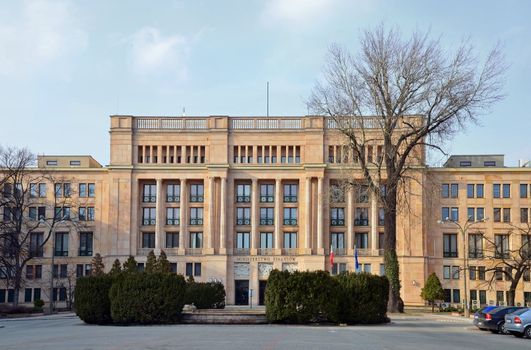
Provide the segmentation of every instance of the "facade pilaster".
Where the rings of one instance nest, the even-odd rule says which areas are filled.
[[[156,181],[156,207],[155,212],[156,210],[155,234],[155,254],[159,256],[162,242],[162,233],[164,225],[163,221],[164,219],[162,196],[163,191],[162,190],[162,179],[158,178]]]

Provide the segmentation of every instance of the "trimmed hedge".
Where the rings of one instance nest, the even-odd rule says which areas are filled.
[[[200,283],[192,281],[187,283],[185,300],[185,304],[193,304],[198,309],[221,309],[225,307],[225,298],[226,296],[224,287],[221,282],[212,282]]]
[[[308,272],[292,272],[273,270],[270,274],[265,295],[266,315],[270,322],[284,323],[337,322],[352,324],[357,323],[383,323],[389,321],[386,315],[389,287],[387,278],[364,273],[354,274],[345,273],[335,277],[330,276],[328,272],[322,271]]]
[[[183,276],[174,274],[160,273],[135,273],[131,274],[124,274],[119,278],[115,282],[112,286],[109,294],[111,302],[111,315],[114,322],[120,324],[149,324],[174,323],[179,320],[184,304],[184,298],[186,290],[186,283]]]
[[[389,321],[386,315],[389,293],[389,283],[387,278],[383,276],[378,276],[367,273],[351,273],[345,272],[334,278],[338,281],[340,289],[340,307],[338,317],[340,322],[350,324],[360,323],[365,324],[384,323]]]
[[[266,311],[266,316],[270,322],[291,323],[304,323],[324,321],[336,322],[339,306],[338,293],[339,289],[337,280],[333,279],[326,271],[304,272],[295,272],[291,273],[286,271],[273,270],[270,274],[267,284],[265,297]]]
[[[74,295],[75,304],[74,305],[77,316],[86,323],[93,324],[105,324],[112,323],[111,312],[111,305],[109,297],[109,291],[111,287],[114,279],[109,276],[104,275],[100,276],[81,277],[77,280]]]

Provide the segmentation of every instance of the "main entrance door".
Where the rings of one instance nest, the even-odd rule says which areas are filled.
[[[235,280],[235,304],[238,305],[248,305],[249,303],[249,280]]]
[[[259,283],[259,305],[264,305],[265,303],[265,291],[267,284],[267,280],[260,280]]]

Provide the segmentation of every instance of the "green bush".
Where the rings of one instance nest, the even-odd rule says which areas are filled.
[[[389,291],[389,283],[387,278],[383,276],[378,276],[367,273],[350,273],[346,272],[341,274],[335,278],[338,282],[339,286],[339,297],[340,305],[338,317],[341,323],[353,324],[357,323],[368,324],[389,322],[389,320],[386,315]]]
[[[113,280],[110,276],[102,275],[100,276],[94,276],[82,277],[77,280],[74,292],[74,298],[75,302],[74,306],[76,313],[80,319],[89,324],[107,324],[112,322],[110,308],[109,290],[111,289]]]
[[[266,315],[270,322],[293,323],[304,323],[326,321],[336,322],[338,313],[339,302],[338,297],[338,282],[325,271],[305,272],[292,272],[273,270],[270,274],[265,295]]]
[[[193,304],[199,309],[220,309],[225,307],[225,288],[221,282],[215,282],[199,283],[192,281],[187,282],[185,304]]]
[[[120,324],[143,324],[174,323],[178,321],[184,305],[184,298],[186,290],[186,284],[184,279],[181,275],[158,273],[134,273],[130,274],[124,274],[113,284],[109,294],[111,302],[111,315],[114,322]]]

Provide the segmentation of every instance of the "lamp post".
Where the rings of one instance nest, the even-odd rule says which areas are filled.
[[[457,227],[462,235],[463,239],[463,267],[464,289],[464,305],[465,303],[464,311],[464,315],[467,319],[470,315],[468,299],[467,282],[467,277],[468,263],[467,256],[468,252],[466,248],[467,242],[467,236],[469,228],[475,224],[485,222],[488,218],[484,218],[480,220],[470,220],[470,216],[464,225],[462,225],[456,220],[452,220],[448,217],[443,220],[438,220],[438,224],[443,224],[448,223],[452,224]]]

